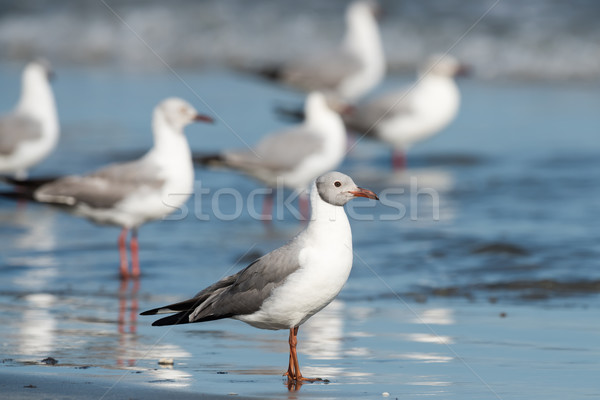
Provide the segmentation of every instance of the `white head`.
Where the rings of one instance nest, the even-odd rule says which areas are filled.
[[[456,76],[465,75],[468,71],[468,67],[461,63],[453,56],[446,54],[437,54],[429,57],[419,72],[422,76],[424,74],[454,78]]]
[[[183,131],[184,127],[195,121],[212,122],[212,118],[198,113],[193,106],[184,100],[179,98],[167,98],[157,105],[154,111],[155,118],[158,119],[172,129],[176,131]]]
[[[375,21],[376,17],[379,12],[379,7],[375,1],[362,0],[360,1],[355,1],[349,5],[346,11],[346,21],[348,25],[364,24],[363,20],[364,21]]]
[[[317,191],[322,200],[334,206],[343,206],[349,201],[356,197],[362,197],[379,200],[376,194],[369,190],[358,187],[350,177],[342,173],[335,171],[320,176],[315,182]]]
[[[50,63],[45,59],[41,58],[27,64],[23,72],[23,81],[37,80],[48,83],[52,79],[53,75],[52,69]]]

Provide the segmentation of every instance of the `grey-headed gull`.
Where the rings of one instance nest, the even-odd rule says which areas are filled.
[[[352,107],[342,115],[347,128],[360,134],[365,134],[389,144],[393,149],[393,161],[394,167],[400,168],[405,166],[405,153],[410,146],[435,134],[442,130],[455,118],[460,106],[460,92],[454,80],[455,76],[465,72],[466,68],[450,55],[431,57],[419,72],[417,81],[411,87],[387,93],[367,102]]]
[[[227,318],[237,319],[258,328],[274,330],[289,329],[289,365],[286,374],[289,380],[299,382],[316,380],[303,377],[300,371],[296,347],[299,326],[330,303],[339,293],[347,280],[353,263],[352,236],[349,221],[342,206],[355,197],[378,198],[372,191],[358,187],[350,177],[339,172],[330,172],[317,178],[312,187],[311,194],[312,217],[306,228],[287,244],[263,256],[238,273],[224,278],[201,291],[191,299],[146,311],[141,315],[152,315],[166,313],[177,313],[155,321],[153,325],[157,326],[209,321]]]
[[[303,123],[283,131],[274,133],[265,137],[252,149],[230,150],[216,156],[201,157],[199,161],[209,164],[223,166],[240,171],[257,179],[270,188],[276,188],[281,185],[300,193],[300,207],[302,215],[306,217],[308,205],[306,192],[311,182],[318,176],[339,166],[345,156],[347,139],[344,125],[340,116],[329,108],[323,95],[316,91],[308,95],[305,105],[305,119]],[[272,195],[266,195],[262,216],[271,215]]]
[[[18,179],[25,179],[30,168],[36,165],[47,157],[55,147],[59,137],[59,125],[54,96],[49,81],[51,74],[50,66],[44,59],[28,63],[22,74],[22,83],[20,99],[13,111],[0,117],[0,174],[13,176]]]
[[[63,177],[37,187],[27,187],[27,181],[22,182],[24,189],[30,189],[29,196],[39,202],[62,206],[77,215],[85,217],[97,223],[121,226],[122,230],[118,240],[120,253],[120,273],[123,278],[130,276],[136,277],[140,276],[137,233],[139,226],[150,221],[161,219],[179,208],[189,197],[193,191],[194,173],[190,149],[183,131],[185,126],[194,121],[211,122],[211,118],[200,114],[187,102],[178,98],[168,98],[155,107],[152,122],[155,146],[141,158],[130,162],[113,164],[86,175],[74,175]],[[129,274],[126,247],[127,232],[132,229],[130,245],[132,264]]]
[[[378,26],[375,16],[378,6],[372,1],[355,1],[349,5],[346,11],[346,32],[342,42],[338,48],[321,54],[314,54],[304,58],[295,60],[280,66],[266,68],[260,71],[261,75],[271,79],[307,92],[317,90],[323,92],[332,105],[337,106],[354,102],[367,93],[381,82],[385,74],[386,63]]]

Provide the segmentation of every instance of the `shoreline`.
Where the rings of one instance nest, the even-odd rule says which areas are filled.
[[[176,398],[181,400],[194,399],[219,400],[235,398],[236,399],[252,399],[252,397],[240,396],[236,394],[222,395],[192,392],[176,388],[164,388],[153,386],[148,386],[147,382],[134,383],[130,382],[118,382],[118,384],[97,374],[89,374],[65,373],[64,369],[59,367],[61,372],[49,372],[33,371],[27,367],[6,367],[0,369],[0,391],[2,398],[14,400],[55,399],[101,400],[120,399],[146,399],[151,400],[155,399]]]

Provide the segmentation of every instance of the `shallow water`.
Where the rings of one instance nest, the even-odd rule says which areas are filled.
[[[597,397],[600,393],[597,377],[600,371],[600,265],[599,195],[598,86],[465,82],[460,82],[464,101],[460,116],[443,134],[414,148],[409,157],[410,170],[391,174],[388,150],[375,143],[360,141],[340,169],[352,175],[358,184],[382,193],[382,203],[356,200],[347,210],[352,219],[355,259],[353,273],[338,300],[299,329],[299,352],[304,375],[329,378],[330,384],[308,384],[288,397],[345,398],[377,398],[387,391],[391,398],[431,396],[448,399],[553,399]],[[51,374],[108,382],[107,388],[132,383],[187,392],[281,398],[288,393],[282,377],[287,361],[287,332],[260,331],[235,320],[174,327],[151,327],[152,317],[138,317],[137,312],[187,297],[291,238],[301,227],[288,210],[267,229],[250,215],[260,208],[260,196],[253,207],[235,197],[216,193],[219,188],[236,188],[243,200],[258,187],[254,182],[228,172],[197,169],[196,189],[211,189],[209,194],[195,196],[180,214],[143,227],[140,232],[142,280],[123,284],[118,279],[117,229],[96,226],[55,209],[0,200],[0,360],[0,373]],[[153,105],[165,96],[178,95],[188,99],[201,110],[223,118],[218,124],[188,127],[187,134],[195,153],[242,146],[239,137],[252,144],[265,133],[286,125],[270,111],[274,104],[297,104],[300,95],[221,71],[181,72],[182,81],[167,73],[129,75],[109,70],[65,69],[54,85],[63,128],[59,149],[33,174],[46,175],[87,171],[109,162],[139,156],[151,143],[149,119]],[[10,108],[18,90],[18,69],[13,65],[0,65],[0,109]],[[59,360],[56,366],[38,365],[47,356]],[[400,76],[386,81],[387,88],[407,81]],[[162,358],[174,359],[173,367],[158,366]]]

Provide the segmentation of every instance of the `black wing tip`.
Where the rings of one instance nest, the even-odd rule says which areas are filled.
[[[181,312],[179,313],[162,318],[153,322],[151,326],[161,326],[174,325],[185,324],[189,323],[189,312]]]
[[[158,311],[158,309],[151,309],[153,310],[148,310],[140,313],[139,315],[145,316],[150,315],[156,315]]]
[[[26,191],[22,192],[12,191],[3,191],[5,192],[0,192],[0,197],[1,197],[14,200],[35,200],[32,192]]]
[[[278,117],[291,122],[301,122],[305,120],[306,116],[303,108],[290,108],[283,106],[275,106],[274,110]]]
[[[61,177],[57,176],[48,176],[35,178],[23,179],[19,179],[6,176],[0,176],[0,181],[7,184],[12,185],[18,188],[26,188],[32,190],[34,190],[48,183],[55,181]]]
[[[222,155],[220,154],[199,154],[193,156],[193,162],[200,165],[213,165],[217,164],[218,165],[223,163],[224,159]]]
[[[283,70],[281,65],[270,65],[261,68],[257,70],[257,74],[262,77],[269,80],[276,81],[281,79],[282,77],[282,72]]]

